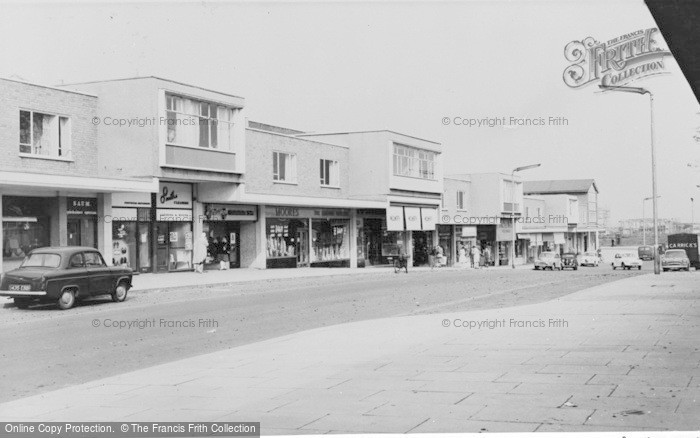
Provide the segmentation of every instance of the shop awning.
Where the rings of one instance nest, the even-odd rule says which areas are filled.
[[[406,226],[406,230],[413,230],[418,231],[422,230],[421,217],[421,209],[417,207],[404,207],[404,214]]]
[[[391,206],[386,209],[386,213],[387,231],[404,231],[404,212],[403,207]]]
[[[430,231],[435,230],[436,226],[438,222],[438,212],[436,208],[421,208],[422,226],[422,230],[426,231]]]
[[[565,239],[565,234],[563,233],[553,233],[554,235],[554,244],[565,244],[566,240]]]

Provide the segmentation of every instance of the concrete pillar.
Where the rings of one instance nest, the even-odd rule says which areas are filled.
[[[52,222],[51,244],[57,246],[67,246],[68,242],[67,227],[67,199],[64,195],[57,198],[57,220]],[[54,231],[54,222],[56,226],[55,234]]]
[[[111,266],[113,258],[112,255],[112,193],[101,193],[97,195],[97,248],[102,254],[107,264]]]
[[[348,235],[349,242],[350,260],[350,268],[357,268],[358,263],[357,238],[358,233],[357,220],[357,210],[352,208],[351,212],[350,225]]]
[[[202,232],[204,232],[204,204],[196,200],[193,204],[193,216],[192,220],[193,222],[192,228],[193,236],[193,243],[197,241]]]
[[[254,222],[241,222],[240,231],[240,246],[241,268],[266,269],[267,247],[265,205],[258,205],[258,219]]]

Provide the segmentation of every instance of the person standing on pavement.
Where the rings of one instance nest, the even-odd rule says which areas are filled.
[[[472,245],[469,250],[470,266],[472,268],[474,268],[474,251],[475,245]]]
[[[466,250],[464,246],[465,245],[460,244],[460,247],[458,253],[458,261],[459,265],[464,265],[466,262]]]
[[[491,258],[491,251],[489,246],[486,246],[484,250],[484,266],[486,267],[490,266]]]
[[[201,233],[200,238],[196,242],[193,253],[193,259],[195,268],[195,272],[200,273],[204,273],[204,263],[207,256],[208,242],[206,233]]]
[[[472,249],[473,258],[474,262],[474,266],[473,267],[477,269],[480,267],[481,257],[481,253],[480,249],[478,245],[474,245]]]

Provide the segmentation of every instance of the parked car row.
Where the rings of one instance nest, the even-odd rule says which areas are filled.
[[[54,303],[63,310],[73,307],[77,301],[97,296],[108,295],[116,302],[124,301],[132,284],[132,269],[123,267],[108,266],[98,250],[87,247],[47,247],[32,250],[18,268],[3,274],[0,280],[0,296],[11,297],[18,308],[26,308],[33,303]]]

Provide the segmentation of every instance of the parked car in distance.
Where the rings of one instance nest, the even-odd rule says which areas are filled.
[[[640,270],[644,262],[639,258],[637,254],[631,253],[619,253],[615,255],[612,264],[613,270],[620,268],[629,270],[633,268]]]
[[[689,271],[691,263],[689,258],[685,250],[681,249],[668,249],[661,258],[661,267],[664,272],[671,270],[682,270]]]
[[[579,261],[580,266],[592,266],[597,267],[599,264],[600,260],[598,254],[594,252],[585,252],[580,258],[580,263]]]
[[[638,255],[641,260],[645,261],[649,261],[654,259],[654,254],[653,247],[651,246],[645,245],[647,246],[640,246],[638,249]]]
[[[132,285],[132,269],[124,267],[111,267],[106,264],[101,254],[96,249],[87,247],[45,247],[32,250],[17,269],[5,273],[0,280],[0,296],[12,297],[17,308],[25,308],[34,302],[47,303],[55,302],[60,309],[70,309],[78,300],[101,295],[111,295],[113,302],[124,302]]]
[[[543,252],[537,259],[534,264],[534,269],[537,270],[543,269],[542,270],[548,269],[552,270],[557,269],[562,270],[562,265],[561,258],[559,254],[554,252]]]
[[[577,257],[578,256],[574,253],[564,253],[561,257],[561,263],[562,269],[569,268],[573,269],[574,270],[578,270],[579,263]]]

